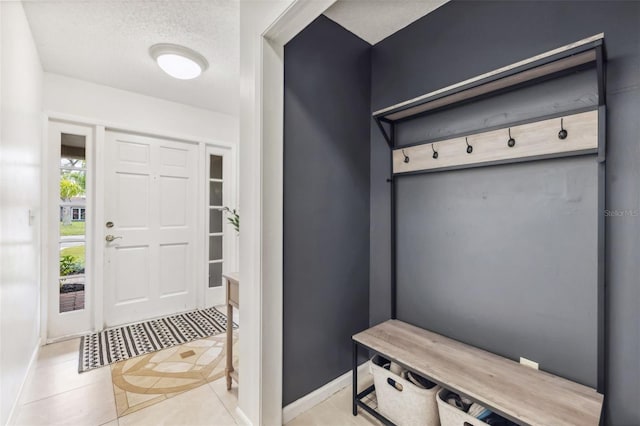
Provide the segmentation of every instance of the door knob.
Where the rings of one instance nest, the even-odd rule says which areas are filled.
[[[107,235],[105,238],[105,239],[107,242],[111,242],[117,239],[121,239],[123,237],[121,236]]]

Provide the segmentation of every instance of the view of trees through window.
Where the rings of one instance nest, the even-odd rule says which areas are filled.
[[[85,235],[86,213],[86,162],[84,152],[84,144],[65,145],[63,140],[60,168],[60,206],[59,211],[60,219],[60,238],[59,242],[60,252],[59,268],[60,294],[60,312],[72,311],[84,308],[85,270],[86,265],[85,248],[86,240]]]

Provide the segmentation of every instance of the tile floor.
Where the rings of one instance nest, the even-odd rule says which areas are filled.
[[[110,365],[118,417],[121,417],[176,396],[180,393],[188,391],[218,380],[223,377],[226,365],[226,334],[220,334],[206,338],[197,340]],[[234,341],[234,367],[238,370],[238,340],[236,331]]]
[[[93,426],[166,425],[211,425],[222,426],[242,424],[235,410],[237,403],[237,388],[235,383],[231,391],[227,391],[224,377],[119,418],[117,413],[110,368],[105,367],[81,374],[77,373],[79,338],[54,344],[42,347],[32,373],[27,380],[20,404],[14,415],[12,424],[20,426],[53,425]],[[350,386],[291,421],[288,426],[346,426],[379,424],[371,417],[363,413],[355,417],[351,415]],[[363,377],[362,386],[371,381],[370,377]]]

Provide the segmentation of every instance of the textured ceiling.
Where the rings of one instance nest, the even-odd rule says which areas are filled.
[[[324,12],[326,16],[362,39],[373,45],[436,9],[449,0],[339,0]]]
[[[24,2],[24,6],[45,71],[56,73],[113,87],[229,114],[237,114],[239,83],[239,1],[229,0],[48,0]],[[196,79],[184,81],[174,79],[165,74],[148,55],[148,48],[155,43],[173,43],[186,46],[204,55],[210,64],[209,69]]]

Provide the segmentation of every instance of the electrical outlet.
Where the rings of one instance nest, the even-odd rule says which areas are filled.
[[[520,357],[520,364],[537,370],[539,369],[539,365],[538,363],[523,357]]]

